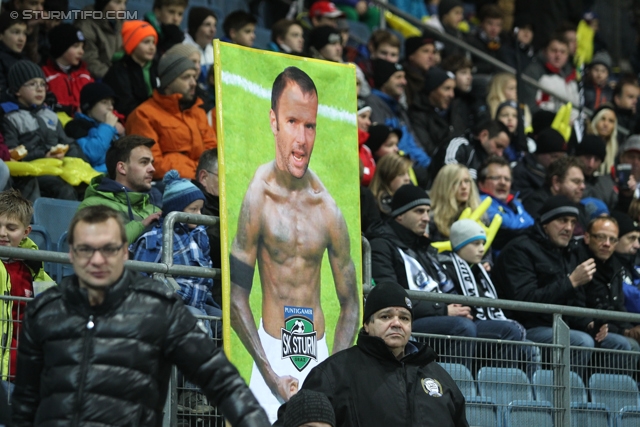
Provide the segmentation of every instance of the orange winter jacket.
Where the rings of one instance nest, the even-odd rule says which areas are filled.
[[[154,139],[156,142],[151,148],[154,157],[155,179],[162,179],[166,172],[175,168],[183,178],[194,179],[196,169],[200,156],[205,150],[217,147],[215,130],[209,125],[205,111],[199,107],[203,101],[198,98],[193,106],[188,109],[181,111],[179,105],[180,94],[162,95],[155,89],[151,98],[144,102],[129,114],[126,123],[126,135],[136,134]]]

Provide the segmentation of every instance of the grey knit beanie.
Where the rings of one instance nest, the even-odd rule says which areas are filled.
[[[35,78],[41,78],[45,81],[45,76],[41,68],[33,62],[28,60],[20,60],[13,65],[9,70],[8,77],[8,85],[10,90],[15,93],[28,81]]]
[[[454,222],[450,229],[450,240],[452,248],[456,252],[468,244],[478,240],[482,240],[486,241],[486,232],[476,221],[469,219],[464,219]]]
[[[158,67],[158,76],[160,80],[160,84],[159,88],[162,89],[166,88],[169,84],[181,75],[184,71],[191,69],[198,70],[191,60],[183,56],[172,54],[164,54],[160,60]]]

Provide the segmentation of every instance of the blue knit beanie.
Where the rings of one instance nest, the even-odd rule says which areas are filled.
[[[163,216],[174,211],[183,211],[188,205],[197,200],[205,200],[204,193],[188,180],[180,178],[179,173],[175,170],[170,170],[164,176],[163,181],[165,188],[163,195]]]

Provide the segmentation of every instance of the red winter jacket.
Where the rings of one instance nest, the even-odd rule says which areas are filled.
[[[68,74],[61,70],[55,61],[49,59],[43,69],[49,87],[49,91],[56,95],[58,104],[64,107],[66,112],[72,117],[75,112],[79,110],[80,100],[80,92],[84,85],[95,81],[94,80],[83,61],[77,66],[71,68]]]
[[[363,174],[361,180],[361,184],[365,186],[369,185],[372,179],[375,172],[376,165],[371,151],[365,144],[369,137],[368,133],[358,129],[359,155],[361,161],[363,165]]]

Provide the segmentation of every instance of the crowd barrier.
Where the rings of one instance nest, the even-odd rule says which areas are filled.
[[[640,425],[640,394],[638,390],[640,353],[570,346],[568,328],[561,316],[587,317],[612,321],[619,320],[640,324],[640,314],[623,313],[547,304],[538,304],[443,294],[408,291],[412,299],[477,306],[501,308],[505,310],[554,314],[554,336],[552,344],[547,344],[424,334],[412,334],[415,341],[428,343],[440,354],[439,363],[449,371],[465,396],[467,403],[467,414],[471,426],[506,427],[526,425],[565,427],[582,426],[623,427]],[[222,416],[206,402],[201,402],[200,410],[187,409],[185,401],[194,390],[174,368],[163,420],[163,427],[186,426],[212,427],[225,425]],[[170,287],[173,275],[220,278],[220,270],[200,267],[189,267],[172,265],[172,246],[167,244],[161,263],[126,261],[127,268],[152,273]],[[68,254],[6,247],[0,247],[0,257],[41,260],[56,263],[69,263]],[[175,221],[216,226],[219,218],[175,212],[165,218],[165,230],[172,230]],[[370,289],[371,268],[370,245],[363,239],[363,288],[365,296]],[[11,300],[21,310],[20,302],[27,302],[31,299],[0,295],[0,306]],[[10,322],[14,323],[9,312],[0,311],[0,332]],[[0,354],[11,349],[11,337],[1,337]],[[221,318],[198,316],[203,321],[211,322],[213,332]],[[221,337],[214,332],[213,340],[221,346]]]

